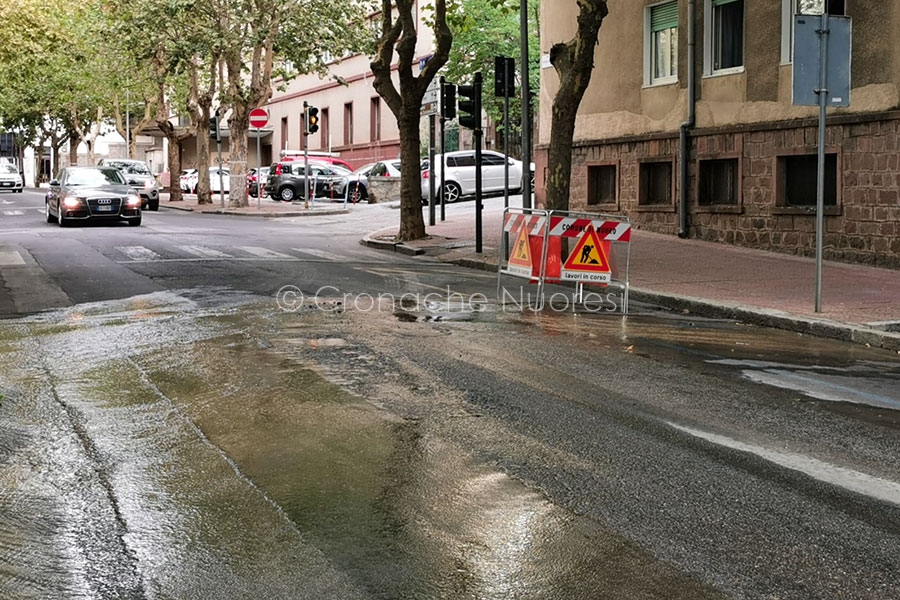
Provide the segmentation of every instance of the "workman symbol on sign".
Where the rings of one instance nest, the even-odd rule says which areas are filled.
[[[582,247],[581,253],[580,264],[600,264],[597,260],[591,256],[594,250],[594,246],[586,244]]]
[[[523,238],[519,240],[518,248],[516,254],[518,256],[527,256],[527,252],[525,246],[527,241]]]

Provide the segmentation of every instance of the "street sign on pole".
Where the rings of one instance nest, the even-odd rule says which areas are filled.
[[[850,72],[852,48],[852,22],[850,18],[830,15],[826,9],[820,16],[796,15],[794,21],[793,105],[815,105],[819,106],[816,220],[816,237],[815,312],[822,312],[824,225],[824,212],[826,153],[826,119],[828,106],[847,107],[850,103],[851,76]]]
[[[255,128],[259,129],[264,127],[267,125],[269,116],[267,111],[261,108],[257,108],[250,112],[250,125]]]

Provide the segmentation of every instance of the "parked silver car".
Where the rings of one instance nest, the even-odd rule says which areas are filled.
[[[142,200],[142,208],[157,211],[159,207],[159,184],[146,162],[129,159],[106,159],[100,160],[99,166],[119,169],[123,174],[128,184],[135,188]]]
[[[472,196],[475,192],[475,179],[476,167],[474,150],[448,152],[444,160],[446,165],[445,186],[445,201],[449,203],[455,202],[464,196]],[[482,189],[485,194],[502,193],[505,187],[504,174],[504,155],[491,151],[482,151]],[[435,177],[436,195],[439,199],[442,155],[436,154],[434,168],[423,171],[421,182],[422,198],[427,201],[429,194],[429,177]],[[521,193],[521,184],[523,169],[523,162],[509,158],[509,185],[510,193],[516,195]],[[534,164],[532,162],[531,169],[533,183]]]

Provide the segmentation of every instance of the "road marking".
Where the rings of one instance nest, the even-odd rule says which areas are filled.
[[[20,216],[24,214],[24,212],[20,210],[7,210],[9,211],[4,211],[4,214],[8,216]]]
[[[683,426],[670,422],[668,424],[675,429],[706,441],[742,452],[749,453],[787,469],[800,472],[820,481],[900,506],[900,483],[816,459],[802,454],[768,448],[740,441],[724,436]]]
[[[26,263],[18,251],[10,251],[0,250],[0,266],[12,266],[25,265]]]
[[[340,255],[322,250],[310,248],[292,248],[292,250],[302,253],[307,254],[328,260],[343,262],[354,260],[349,257]]]
[[[133,261],[142,261],[157,260],[161,258],[158,254],[147,248],[142,246],[122,246],[115,249],[126,255]]]
[[[233,258],[229,254],[210,248],[202,246],[176,246],[177,249],[192,255],[204,258],[217,258],[222,259]]]
[[[14,202],[13,201],[5,200],[1,200],[2,204],[7,205],[14,204]]]
[[[240,250],[257,257],[269,259],[295,259],[295,257],[268,249],[261,247],[236,247]]]

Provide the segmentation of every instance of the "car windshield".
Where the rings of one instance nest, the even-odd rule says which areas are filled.
[[[151,175],[151,171],[149,169],[144,163],[138,162],[112,161],[107,161],[104,165],[121,170],[129,174],[138,175]]]
[[[114,185],[121,185],[125,183],[120,172],[118,170],[110,168],[96,169],[74,169],[67,172],[65,185],[74,186],[91,186]]]
[[[11,165],[7,164],[0,164],[0,173],[9,174],[17,174],[17,171],[15,167]]]
[[[368,174],[372,169],[375,165],[375,163],[371,163],[373,164],[368,164],[361,167],[352,172],[355,175],[360,175],[364,176]]]

